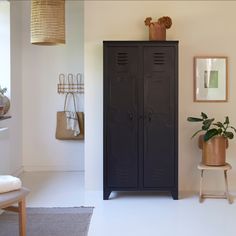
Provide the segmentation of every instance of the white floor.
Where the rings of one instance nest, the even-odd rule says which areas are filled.
[[[92,218],[89,232],[89,236],[191,236],[236,236],[236,202],[230,205],[226,200],[218,199],[207,199],[201,205],[198,201],[198,196],[194,194],[182,194],[181,199],[174,201],[168,194],[148,193],[143,194],[127,193],[112,194],[111,199],[107,201],[102,201],[102,192],[98,191],[84,192],[84,180],[83,173],[77,172],[25,172],[21,177],[25,187],[30,188],[31,192],[27,200],[27,206],[32,207],[62,207],[67,206],[71,207],[78,206],[95,206]]]

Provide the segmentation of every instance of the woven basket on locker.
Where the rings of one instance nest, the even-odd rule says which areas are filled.
[[[65,0],[32,0],[31,3],[31,43],[39,45],[48,45],[65,44]]]

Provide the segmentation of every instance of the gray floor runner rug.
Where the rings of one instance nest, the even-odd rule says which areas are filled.
[[[87,236],[90,222],[93,211],[93,207],[75,207],[73,208],[27,208],[27,236]],[[10,212],[5,212],[0,215],[0,236],[19,236],[18,227],[18,214]]]

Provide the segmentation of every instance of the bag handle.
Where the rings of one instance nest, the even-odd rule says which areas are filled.
[[[70,92],[68,93],[66,93],[66,95],[64,103],[64,111],[66,111],[66,107],[67,103],[68,95],[71,94],[73,98],[73,102],[75,114],[76,112],[76,102],[74,93]]]

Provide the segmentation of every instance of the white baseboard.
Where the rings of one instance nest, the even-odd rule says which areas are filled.
[[[12,174],[14,176],[19,176],[22,172],[23,174],[24,169],[22,165],[19,169],[15,170]]]
[[[28,172],[45,171],[79,171],[83,172],[84,170],[78,167],[74,166],[64,166],[66,165],[61,166],[57,165],[49,166],[42,165],[40,166],[36,166],[26,165],[23,167],[24,171]]]

